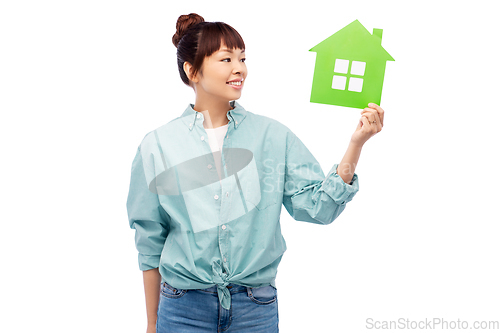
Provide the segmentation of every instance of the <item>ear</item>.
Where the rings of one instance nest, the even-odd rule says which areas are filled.
[[[198,75],[197,75],[193,77],[192,75],[193,67],[190,63],[186,61],[183,65],[183,68],[187,76],[190,80],[194,82],[198,82]]]

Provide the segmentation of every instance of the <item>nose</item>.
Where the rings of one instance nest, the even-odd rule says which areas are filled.
[[[233,73],[234,75],[238,74],[242,75],[245,70],[245,66],[242,62],[238,62],[238,63],[233,69]]]

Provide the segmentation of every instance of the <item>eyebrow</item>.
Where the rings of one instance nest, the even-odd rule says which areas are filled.
[[[229,49],[223,49],[218,52],[226,52],[233,53],[233,51]],[[241,52],[242,53],[246,52],[245,51],[244,48]]]

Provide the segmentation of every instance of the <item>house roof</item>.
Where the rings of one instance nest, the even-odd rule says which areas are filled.
[[[321,42],[309,50],[315,52],[319,53],[321,52],[330,53],[335,56],[341,56],[350,59],[368,59],[394,61],[392,57],[381,45],[382,29],[374,29],[373,36],[357,19],[343,28]]]

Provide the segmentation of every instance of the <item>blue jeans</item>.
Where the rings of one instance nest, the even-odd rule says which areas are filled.
[[[224,309],[220,304],[216,286],[205,289],[177,289],[164,282],[161,286],[161,290],[156,327],[156,333],[213,333],[217,332],[232,333],[278,333],[278,310],[277,289],[270,285],[258,288],[254,288],[233,284],[227,285],[231,295],[231,305],[229,310]]]

